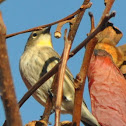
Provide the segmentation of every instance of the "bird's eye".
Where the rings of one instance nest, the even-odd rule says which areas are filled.
[[[37,33],[33,33],[33,38],[37,37]]]

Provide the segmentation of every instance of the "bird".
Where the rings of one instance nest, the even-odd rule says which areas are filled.
[[[30,35],[24,49],[24,51],[20,59],[19,67],[22,78],[25,84],[28,89],[30,88],[37,83],[42,76],[49,71],[58,63],[60,59],[60,55],[54,50],[51,37],[50,28],[52,27],[47,27],[37,31],[33,31]],[[65,113],[69,114],[73,114],[74,101],[74,97],[75,91],[73,81],[74,83],[74,78],[67,66],[65,73],[63,88],[63,95],[61,109],[61,113],[65,114]],[[41,105],[45,106],[47,97],[49,92],[52,84],[54,77],[53,75],[51,78],[47,80],[44,84],[37,89],[33,95],[33,96]],[[88,124],[88,126],[99,126],[98,122],[88,109],[83,101],[82,106],[81,119],[82,121],[85,125]]]
[[[92,113],[96,118],[101,126],[126,126],[126,81],[123,75],[115,63],[114,63],[112,55],[105,50],[99,49],[95,49],[94,52],[94,54],[92,55],[88,70],[88,83],[90,97],[91,101],[91,105]]]

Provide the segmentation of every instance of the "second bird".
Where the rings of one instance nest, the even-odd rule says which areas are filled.
[[[24,82],[29,90],[34,84],[35,85],[42,76],[53,68],[59,61],[60,57],[58,53],[54,50],[52,44],[50,31],[50,27],[46,28],[41,29],[43,30],[32,32],[27,42],[23,53],[20,60],[20,72]],[[63,88],[63,96],[61,110],[62,113],[67,113],[71,114],[73,113],[74,99],[74,92],[75,94],[74,86],[73,84],[74,80],[73,76],[67,68],[66,70]],[[48,93],[51,88],[52,83],[54,78],[54,76],[49,79],[38,89],[36,91],[33,96],[41,105],[45,106]],[[95,118],[89,111],[85,105],[84,101],[82,104],[82,106],[81,119],[83,123],[87,124],[91,126],[97,126],[99,125],[96,119]]]

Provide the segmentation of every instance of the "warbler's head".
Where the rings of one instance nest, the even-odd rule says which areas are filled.
[[[29,37],[25,47],[25,50],[29,48],[37,46],[46,47],[53,47],[52,44],[50,30],[51,27],[46,27],[48,28],[44,28],[41,30],[37,31],[33,31]]]

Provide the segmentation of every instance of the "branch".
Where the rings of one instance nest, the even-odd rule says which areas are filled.
[[[75,97],[74,104],[73,119],[73,124],[75,124],[79,126],[80,125],[81,115],[81,106],[83,98],[83,94],[85,83],[87,73],[89,64],[91,57],[92,54],[96,44],[97,44],[98,41],[96,37],[95,37],[89,41],[86,47],[85,55],[83,61],[79,74],[78,73],[74,82],[75,88]],[[94,19],[92,14],[90,12],[89,14],[91,21],[91,28],[90,32],[92,32],[94,29]]]
[[[68,20],[72,18],[76,15],[81,12],[83,12],[83,10],[86,10],[84,9],[88,7],[86,6],[81,6],[78,10],[64,18],[49,24],[44,25],[36,27],[22,31],[14,33],[7,35],[6,34],[6,38],[8,38],[21,34],[34,31],[41,30],[43,28],[51,26],[56,24],[60,22],[62,22]]]
[[[61,34],[62,36],[61,32],[61,28],[62,28],[64,24],[69,23],[71,24],[74,23],[74,22],[76,18],[77,17],[74,17],[68,20],[63,21],[63,22],[58,23],[55,33],[54,37],[55,36],[57,38],[61,38]]]
[[[55,126],[58,126],[60,121],[60,113],[62,98],[63,90],[63,86],[64,78],[65,70],[68,58],[69,58],[69,54],[72,44],[78,28],[84,13],[86,9],[90,7],[92,4],[91,2],[90,4],[88,0],[88,3],[85,4],[84,2],[83,5],[80,7],[84,6],[82,7],[85,8],[84,10],[80,12],[74,20],[74,21],[71,25],[71,26],[68,36],[68,40],[66,36],[65,37],[65,42],[66,40],[64,50],[62,57],[62,62],[60,66],[59,65],[59,69],[57,75],[57,84],[56,84],[53,86],[57,88],[54,88],[56,92],[53,93],[56,94],[56,103],[55,110],[56,108],[55,113]]]
[[[90,11],[89,13],[91,24],[91,28],[90,33],[91,33],[95,30],[95,26],[94,17],[92,13]]]
[[[49,95],[48,98],[47,98],[44,112],[40,121],[42,120],[45,121],[46,124],[48,124],[49,118],[50,114],[51,116],[51,112],[53,105],[52,100]]]
[[[115,0],[104,0],[105,5],[106,7],[103,13],[99,23],[101,23],[101,22],[107,14],[109,14],[110,11]]]
[[[83,61],[79,74],[77,75],[75,81],[74,80],[75,90],[75,97],[74,104],[73,119],[73,124],[75,124],[79,126],[80,125],[81,115],[81,106],[83,98],[83,94],[85,83],[87,73],[89,64],[91,57],[92,54],[96,44],[97,44],[98,41],[96,37],[95,37],[89,41],[86,47],[85,55]],[[94,28],[95,30],[94,22],[94,18],[92,13],[89,13],[90,18],[91,22],[91,28],[90,33],[93,32]]]
[[[66,68],[67,61],[68,59],[71,46],[71,41],[68,41],[67,36],[66,34],[67,30],[65,30],[65,35],[64,39],[65,41],[65,45],[62,57],[62,61],[60,65],[59,64],[59,69],[57,75],[57,79],[58,79],[56,84],[54,86],[55,92],[54,92],[56,95],[55,110],[55,126],[59,126],[60,120],[61,103],[62,103],[63,88],[64,77]]]
[[[95,46],[96,45],[98,41],[96,37],[94,37],[94,38],[90,40],[86,47],[85,55],[83,61],[79,74],[77,75],[75,81],[74,80],[75,90],[75,96],[74,107],[73,116],[74,114],[73,119],[73,124],[75,124],[79,126],[80,125],[81,113],[81,107],[83,99],[83,94],[85,83],[87,73],[89,64],[91,57],[92,54],[94,50]]]
[[[90,0],[85,0],[82,6],[84,8],[86,8],[78,14],[75,21],[71,26],[71,28],[68,35],[68,40],[72,40],[70,41],[73,42],[75,36],[78,28],[81,20],[83,16],[86,9],[91,7],[92,3],[89,3]]]
[[[7,121],[7,124],[10,126],[22,126],[21,118],[19,112],[19,108],[17,102],[12,79],[10,67],[9,62],[7,51],[6,42],[5,43],[6,38],[5,40],[6,34],[6,28],[3,21],[1,11],[0,14],[0,91],[4,107]]]
[[[102,21],[92,33],[82,42],[74,49],[70,52],[69,57],[72,57],[73,56],[81,49],[93,38],[95,37],[93,36],[95,36],[101,31],[105,29],[105,27],[104,27],[107,22],[113,17],[114,17],[116,13],[114,12],[113,11],[110,15],[106,15],[104,19]]]

